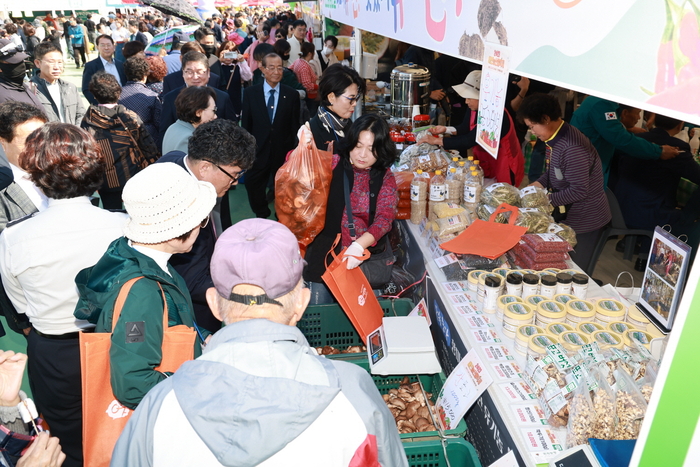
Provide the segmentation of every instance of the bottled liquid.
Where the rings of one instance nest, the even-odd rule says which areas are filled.
[[[442,174],[442,170],[436,170],[434,176],[430,179],[429,194],[429,209],[428,216],[432,211],[432,206],[437,203],[444,202],[446,201],[447,193],[447,186],[445,177]]]
[[[473,219],[476,214],[476,210],[481,197],[482,185],[479,180],[477,171],[471,171],[466,174],[464,182],[463,195],[463,205],[472,215]]]
[[[685,142],[689,142],[690,139],[689,134],[689,127],[685,126],[683,130],[676,135],[676,138],[680,139]]]
[[[700,127],[696,128],[695,129],[694,134],[692,138],[689,142],[691,155],[693,156],[697,156],[698,154],[698,150],[700,147]]]
[[[429,179],[428,174],[419,169],[414,173],[414,177],[411,183],[411,222],[414,224],[420,224],[426,216],[426,207],[428,195],[428,189]]]
[[[461,178],[457,173],[457,169],[453,167],[449,169],[446,179],[447,190],[446,201],[451,202],[456,204],[460,204],[461,199],[463,195],[463,182]]]
[[[461,175],[462,180],[464,181],[467,173],[466,162],[462,160],[458,162],[458,166],[457,171],[458,175]]]
[[[451,163],[449,164],[449,168],[458,168],[459,166],[458,161],[459,163],[459,157],[455,156],[454,155],[451,159]]]
[[[479,179],[480,179],[482,186],[484,183],[484,172],[480,165],[480,161],[478,160],[474,160],[473,165],[476,169],[479,175]]]

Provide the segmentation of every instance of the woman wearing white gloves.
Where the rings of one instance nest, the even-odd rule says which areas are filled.
[[[388,235],[397,212],[398,196],[395,178],[389,168],[396,156],[395,146],[389,136],[389,126],[381,117],[369,114],[357,119],[350,127],[345,137],[339,141],[337,153],[332,159],[333,177],[330,187],[324,228],[308,247],[305,257],[307,265],[304,271],[304,279],[311,290],[311,304],[333,303],[333,297],[321,278],[328,263],[326,259],[338,234],[341,234],[341,240],[336,249],[337,254],[346,247],[344,259],[348,269],[356,268],[363,263],[359,258],[367,248],[373,257],[362,268],[374,288],[388,281],[394,261]],[[300,140],[309,142],[308,129],[302,127]],[[346,205],[346,198],[350,199],[350,210]]]

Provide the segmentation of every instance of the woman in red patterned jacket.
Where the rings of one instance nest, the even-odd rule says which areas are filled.
[[[337,253],[347,246],[344,259],[349,270],[363,264],[356,257],[362,255],[367,248],[375,259],[383,258],[384,270],[362,268],[374,289],[381,284],[382,273],[388,273],[389,277],[394,260],[388,238],[397,210],[398,196],[395,178],[389,168],[396,158],[396,148],[389,136],[389,127],[385,120],[375,114],[367,114],[357,119],[351,126],[345,138],[339,141],[338,154],[333,156],[333,176],[329,193],[324,229],[308,247],[305,257],[307,265],[304,271],[304,279],[311,290],[311,304],[328,303],[334,300],[321,278],[326,269],[326,258],[338,234],[342,234],[340,243],[336,248]],[[345,186],[349,189],[350,211],[346,206]],[[354,229],[349,226],[348,213],[353,217]]]

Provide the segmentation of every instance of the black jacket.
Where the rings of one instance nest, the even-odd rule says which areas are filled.
[[[185,85],[182,69],[177,71],[169,74],[163,79],[163,90],[162,95],[164,96],[171,91],[179,88]],[[218,88],[220,77],[214,73],[210,73],[208,85],[215,88]]]
[[[83,71],[82,86],[82,92],[90,104],[94,105],[98,104],[92,93],[89,92],[89,84],[91,79],[94,74],[100,71],[104,71],[104,66],[100,57],[97,58],[86,63]],[[118,73],[121,79],[119,84],[122,86],[126,84],[126,76],[124,71],[123,62],[114,59]]]

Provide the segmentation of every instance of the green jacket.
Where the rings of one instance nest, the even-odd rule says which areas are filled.
[[[74,314],[77,318],[96,324],[95,332],[111,332],[113,309],[118,294],[123,284],[132,278],[145,276],[132,286],[112,335],[110,354],[111,383],[115,398],[126,407],[135,408],[150,389],[168,376],[155,370],[162,360],[161,347],[163,332],[162,320],[163,302],[158,282],[163,288],[168,306],[169,326],[184,324],[190,327],[195,327],[192,302],[186,284],[180,275],[169,264],[170,277],[159,267],[154,260],[130,247],[127,238],[123,237],[112,242],[106,252],[95,266],[83,270],[76,276],[79,298]],[[143,322],[144,336],[141,342],[126,343],[126,323]],[[201,345],[199,339],[195,341],[195,358],[201,354]]]

